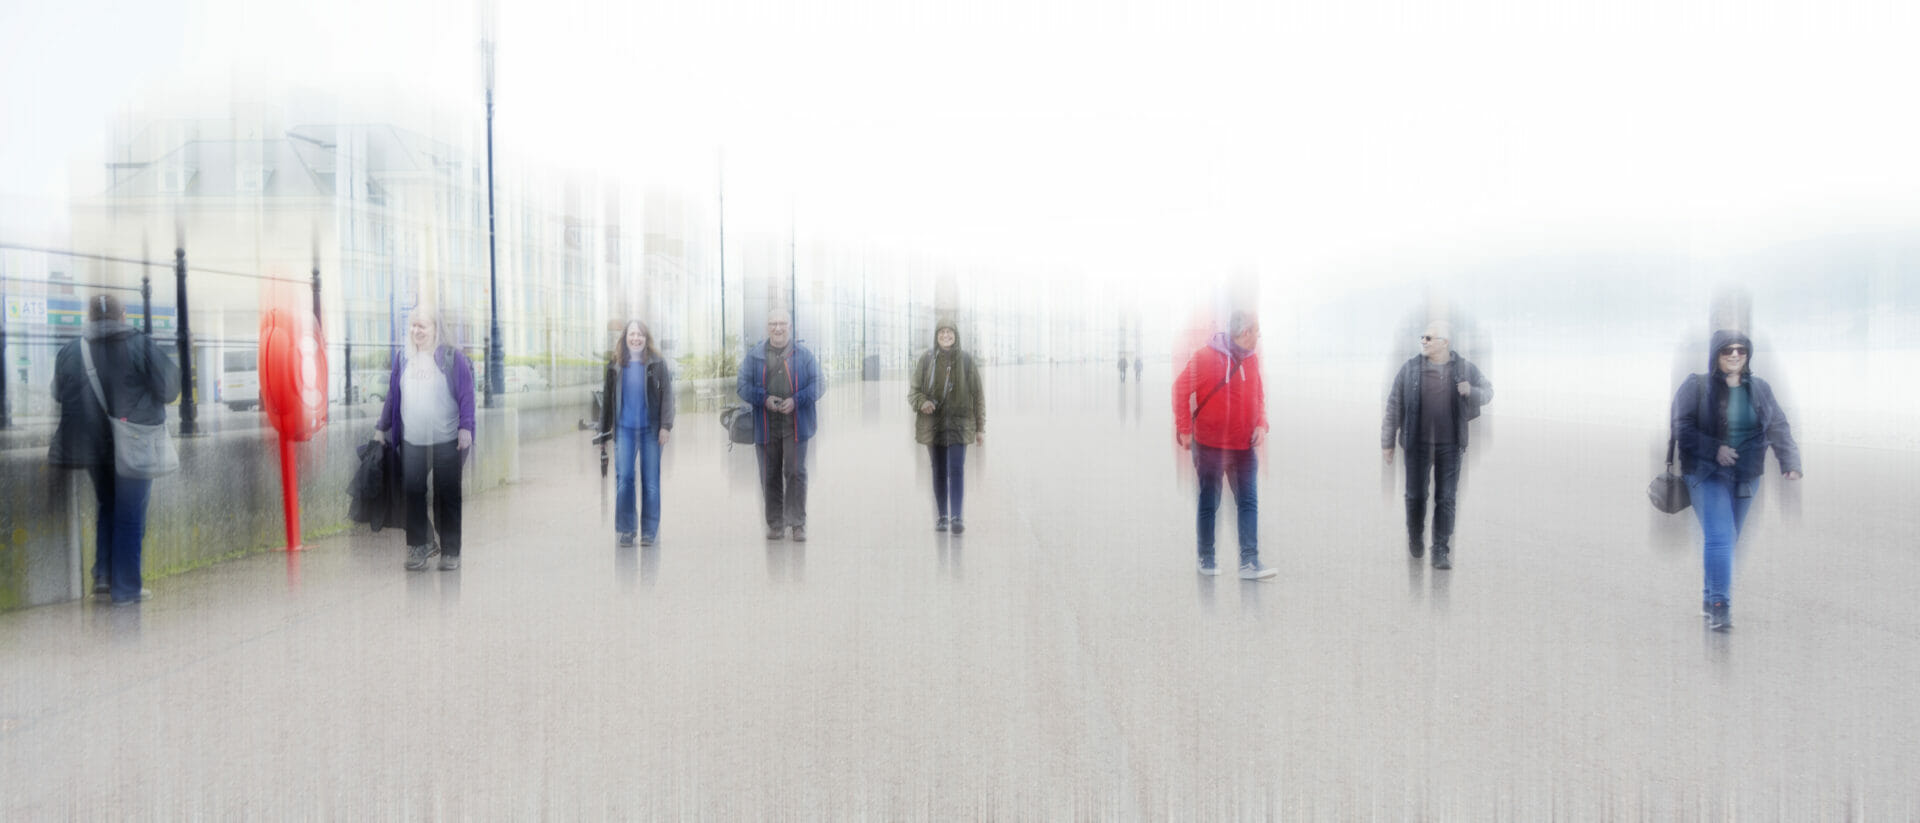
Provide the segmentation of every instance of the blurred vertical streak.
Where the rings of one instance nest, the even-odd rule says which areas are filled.
[[[180,417],[179,433],[184,436],[198,433],[196,414],[191,338],[191,329],[187,285],[187,269],[183,238],[181,244],[176,246],[175,261],[176,287],[176,333],[178,344],[180,379],[179,409]]]

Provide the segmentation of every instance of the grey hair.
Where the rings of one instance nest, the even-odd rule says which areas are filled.
[[[1236,310],[1230,316],[1229,330],[1231,336],[1237,337],[1249,328],[1257,324],[1257,315],[1250,311]]]

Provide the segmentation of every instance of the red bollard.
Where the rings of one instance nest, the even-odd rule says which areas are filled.
[[[327,366],[324,342],[312,316],[276,308],[264,314],[259,341],[260,390],[262,407],[280,439],[281,476],[288,551],[300,551],[303,547],[300,540],[297,463],[293,444],[308,440],[327,423]]]

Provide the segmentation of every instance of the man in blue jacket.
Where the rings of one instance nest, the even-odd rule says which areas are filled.
[[[783,309],[769,313],[766,341],[749,348],[737,375],[737,394],[753,410],[754,432],[769,540],[780,540],[791,525],[793,541],[806,541],[806,448],[816,429],[816,403],[823,390],[817,363],[812,353],[792,339],[790,318]]]

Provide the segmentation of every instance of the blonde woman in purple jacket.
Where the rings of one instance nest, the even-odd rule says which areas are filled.
[[[463,461],[472,448],[475,425],[473,367],[461,350],[442,341],[440,321],[431,309],[419,308],[410,315],[407,351],[394,362],[375,438],[391,444],[392,455],[400,460],[406,504],[407,570],[423,570],[435,552],[442,556],[438,567],[444,572],[459,569],[461,550],[461,474]],[[433,504],[431,523],[428,516],[427,499],[429,474],[432,479]]]

